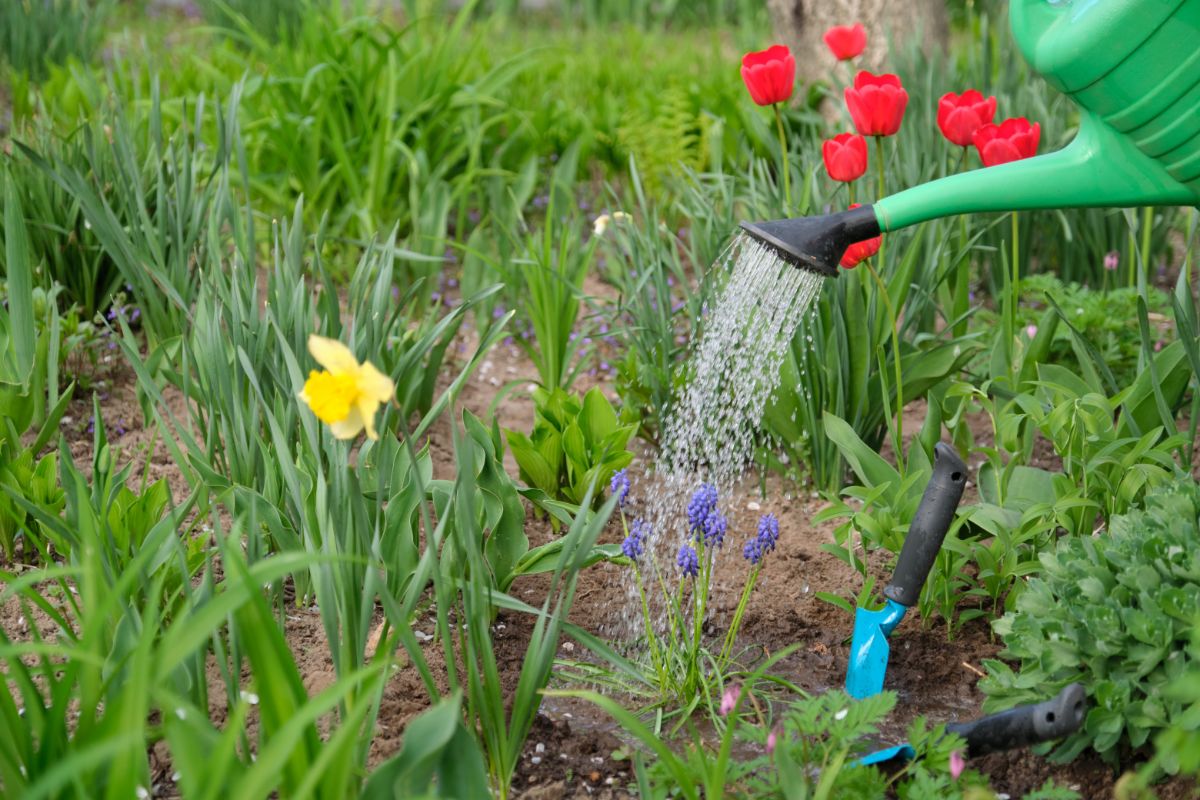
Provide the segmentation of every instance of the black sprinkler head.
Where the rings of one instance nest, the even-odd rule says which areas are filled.
[[[756,240],[776,250],[779,257],[796,267],[817,272],[827,277],[836,277],[840,260],[850,245],[878,236],[881,231],[872,206],[867,205],[849,210],[820,217],[807,217],[759,222],[741,222],[740,227]]]

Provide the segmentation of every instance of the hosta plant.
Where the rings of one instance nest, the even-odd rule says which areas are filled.
[[[634,455],[626,447],[637,428],[636,424],[622,425],[610,402],[598,388],[593,388],[582,398],[561,390],[548,391],[540,388],[534,390],[535,420],[531,436],[512,430],[506,430],[508,443],[518,464],[521,478],[528,486],[542,490],[551,498],[564,500],[577,505],[582,502],[590,484],[606,485],[616,471],[628,466]]]
[[[1194,546],[1200,531],[1200,486],[1189,478],[1147,494],[1143,508],[1114,518],[1106,535],[1061,538],[1055,551],[1042,554],[1042,574],[1029,580],[1013,611],[993,624],[1006,646],[999,660],[986,661],[989,675],[980,685],[989,696],[985,709],[990,711],[1033,700],[1077,680],[1088,688],[1090,708],[1083,727],[1056,747],[1050,758],[1065,762],[1091,746],[1109,763],[1145,745],[1152,735],[1169,727],[1200,726],[1194,712],[1185,716],[1186,705],[1169,690],[1196,665],[1194,652],[1186,649],[1200,606],[1200,553]],[[1178,767],[1175,763],[1163,765],[1169,772]]]

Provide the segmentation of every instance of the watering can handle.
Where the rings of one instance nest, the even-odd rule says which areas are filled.
[[[908,608],[916,604],[926,578],[952,522],[965,485],[967,470],[954,448],[940,441],[935,447],[933,470],[903,544],[898,563],[891,580],[882,593],[887,597]]]

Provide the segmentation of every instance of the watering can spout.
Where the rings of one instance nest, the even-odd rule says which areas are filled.
[[[1034,70],[1081,108],[1081,124],[1073,143],[1054,153],[943,178],[878,200],[872,208],[878,227],[863,238],[953,214],[1075,207],[1128,207],[1158,205],[1200,205],[1200,50],[1195,43],[1200,24],[1200,0],[1009,0],[1009,14],[1015,43]],[[869,229],[861,215],[849,226],[843,214],[808,220],[742,224],[750,235],[775,248],[790,262],[829,275],[836,274],[846,232]]]
[[[780,257],[793,264],[829,276],[837,275],[837,265],[849,244],[932,219],[966,213],[997,212],[1074,207],[1124,207],[1154,205],[1190,205],[1200,202],[1200,191],[1176,180],[1160,162],[1142,153],[1131,141],[1085,111],[1077,137],[1067,147],[1053,153],[946,177],[891,195],[868,206],[826,216],[764,222],[745,222],[740,226],[748,235],[775,249]]]

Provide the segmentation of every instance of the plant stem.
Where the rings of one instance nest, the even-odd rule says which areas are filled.
[[[782,114],[778,102],[772,106],[775,114],[781,153],[781,168],[783,179],[785,206],[784,210],[785,216],[791,213],[792,201],[790,186],[790,170],[788,146]]]
[[[761,566],[756,564],[744,588],[721,651],[719,659],[722,669],[726,666],[733,647],[740,624],[759,574]]]
[[[1139,292],[1144,298],[1146,295],[1145,290],[1148,283],[1151,269],[1150,258],[1151,231],[1153,222],[1153,207],[1148,206],[1143,209],[1141,250],[1142,278],[1139,282]]]
[[[1014,211],[1012,215],[1012,253],[1010,299],[1010,335],[1009,346],[1015,352],[1015,338],[1017,330],[1017,310],[1019,299],[1019,288],[1020,284],[1019,273],[1019,225],[1018,212]],[[1010,371],[1010,378],[1011,388],[1016,389],[1016,380],[1015,365],[1011,356],[1008,360]]]
[[[903,390],[897,318],[886,287],[877,271],[873,267],[870,259],[865,259],[864,263],[878,288],[890,322],[895,376],[896,404],[895,412],[896,422],[896,430],[893,443],[898,465],[902,466],[904,461],[903,438]],[[881,372],[886,370],[886,365],[881,363]]]

